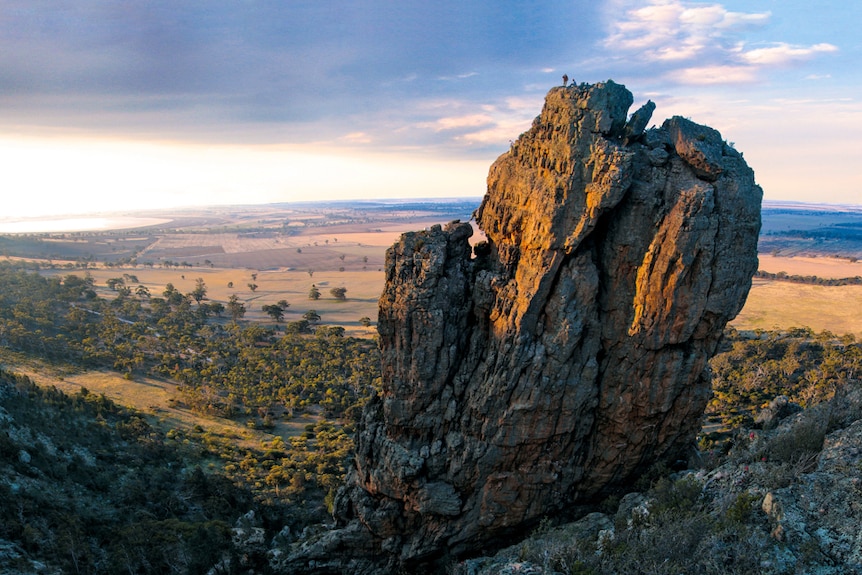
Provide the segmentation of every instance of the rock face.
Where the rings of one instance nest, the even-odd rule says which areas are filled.
[[[623,484],[655,462],[683,459],[696,433],[710,392],[707,366],[726,323],[741,310],[756,270],[761,192],[742,156],[722,140],[719,132],[679,117],[644,132],[654,105],[650,102],[626,121],[633,97],[622,85],[607,83],[553,88],[533,125],[490,168],[487,193],[475,217],[488,239],[470,252],[471,225],[459,223],[404,235],[387,253],[386,286],[380,300],[379,329],[383,361],[383,394],[367,406],[357,439],[357,455],[346,486],[336,501],[336,516],[344,527],[307,546],[296,559],[306,569],[384,573],[397,567],[415,570],[501,542],[500,538],[532,526],[539,518]]]

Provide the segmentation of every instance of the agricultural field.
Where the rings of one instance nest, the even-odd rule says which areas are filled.
[[[765,202],[763,208],[763,223],[759,245],[760,253],[788,257],[792,256],[817,257],[828,256],[847,259],[862,259],[862,206],[857,205],[845,206],[818,205],[787,202]]]
[[[828,331],[838,335],[853,334],[857,339],[862,338],[862,286],[826,286],[799,284],[782,281],[755,279],[744,308],[731,325],[739,330],[788,330],[792,328],[809,327],[815,332]]]
[[[300,319],[308,310],[316,310],[324,324],[342,326],[348,335],[367,337],[374,333],[359,320],[366,318],[376,320],[378,299],[383,287],[385,252],[403,233],[455,220],[469,220],[479,198],[429,202],[358,202],[317,205],[216,208],[172,214],[157,212],[140,215],[141,227],[113,230],[32,233],[0,235],[0,258],[38,262],[45,275],[63,275],[84,270],[94,278],[100,296],[115,297],[107,281],[120,277],[132,291],[143,285],[152,296],[160,296],[169,283],[182,293],[191,293],[199,278],[205,282],[208,301],[226,303],[234,294],[246,308],[245,320],[272,323],[261,307],[285,300],[291,305],[285,312],[284,322]],[[345,299],[337,299],[329,292],[334,288],[346,288]],[[136,225],[134,217],[117,218],[118,225]],[[320,292],[320,300],[308,299],[313,284]]]
[[[315,309],[323,325],[343,327],[345,335],[371,339],[376,334],[377,302],[384,283],[383,269],[386,249],[404,233],[457,219],[468,220],[479,199],[429,205],[422,203],[344,205],[216,209],[170,215],[156,214],[98,220],[108,226],[143,226],[85,231],[51,231],[0,235],[0,259],[25,263],[45,276],[90,275],[97,295],[110,301],[118,297],[117,279],[136,296],[140,288],[159,298],[170,284],[181,294],[190,294],[202,280],[206,289],[205,301],[226,304],[233,295],[245,306],[244,322],[283,327]],[[192,433],[198,428],[224,442],[251,449],[279,438],[287,443],[325,420],[322,410],[313,404],[289,417],[276,417],[266,429],[248,425],[246,417],[228,418],[189,409],[173,380],[141,374],[129,378],[114,370],[60,367],[0,348],[0,365],[10,366],[39,385],[75,394],[83,388],[141,412],[162,429]],[[275,322],[262,308],[283,301],[290,303],[281,322]],[[308,299],[313,284],[321,294],[319,300]],[[346,288],[344,299],[338,299],[329,290]],[[231,320],[226,315],[210,320],[225,325]]]
[[[85,265],[102,296],[113,297],[106,281],[128,274],[130,287],[145,286],[153,296],[160,295],[169,283],[182,293],[192,292],[199,277],[205,282],[208,300],[224,303],[234,294],[247,307],[246,320],[273,323],[261,308],[286,299],[285,323],[301,318],[308,310],[316,310],[324,324],[342,326],[347,334],[365,338],[375,333],[374,327],[364,327],[362,319],[376,320],[378,298],[383,288],[385,251],[403,233],[458,219],[468,221],[480,198],[430,202],[340,202],[315,205],[286,205],[223,207],[175,213],[154,212],[116,218],[118,225],[142,227],[113,230],[12,234],[0,235],[0,257],[41,262],[45,274],[66,274]],[[835,208],[774,203],[764,205],[759,269],[771,273],[834,279],[862,276],[862,210],[858,207]],[[756,278],[745,308],[732,325],[738,329],[786,329],[803,326],[862,337],[862,286],[819,286]],[[346,288],[345,301],[331,296],[331,288]],[[320,300],[312,301],[308,297],[312,284],[321,292]]]

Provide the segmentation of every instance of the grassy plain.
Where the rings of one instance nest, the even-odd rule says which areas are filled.
[[[826,330],[838,335],[853,334],[858,338],[862,338],[862,286],[824,286],[756,279],[743,309],[731,325],[739,330],[772,329],[784,330],[796,327],[808,327],[817,332]]]
[[[816,276],[820,278],[850,278],[862,275],[862,262],[858,261],[854,262],[846,258],[801,256],[785,257],[766,254],[759,254],[759,269],[771,273],[785,272],[789,275],[808,276]]]
[[[175,383],[155,378],[138,376],[131,380],[122,377],[119,373],[106,370],[81,370],[69,371],[31,361],[17,361],[7,354],[3,354],[3,363],[15,364],[15,371],[29,377],[38,385],[46,387],[53,386],[67,394],[76,394],[84,387],[91,393],[102,394],[119,404],[133,409],[148,416],[163,429],[177,429],[188,431],[199,425],[211,434],[228,440],[243,447],[257,447],[279,436],[286,441],[291,437],[303,434],[306,425],[319,422],[322,418],[313,411],[287,420],[276,420],[273,428],[268,431],[248,428],[241,419],[233,420],[194,413],[176,402],[178,395]]]
[[[809,327],[816,332],[826,330],[838,335],[853,334],[858,338],[862,338],[862,286],[855,285],[841,286],[825,286],[794,283],[784,281],[755,279],[744,308],[731,325],[740,330],[763,329],[767,330],[800,327]],[[812,276],[828,279],[862,276],[862,263],[841,258],[804,256],[786,257],[760,254],[760,269],[772,273],[785,272],[789,275]]]
[[[358,214],[353,210],[335,209],[320,213],[314,209],[298,211],[273,209],[262,212],[254,210],[200,215],[188,214],[174,220],[169,228],[117,231],[57,233],[4,238],[2,259],[35,261],[45,266],[44,275],[90,274],[100,296],[111,299],[117,296],[106,284],[111,278],[122,278],[134,294],[138,284],[147,287],[153,297],[160,296],[169,283],[182,293],[192,293],[199,277],[205,282],[208,300],[226,303],[233,294],[246,306],[245,320],[272,325],[276,323],[260,309],[284,299],[290,303],[283,322],[299,320],[307,310],[315,309],[323,324],[342,326],[348,335],[371,338],[376,332],[374,326],[364,327],[359,320],[367,316],[376,324],[378,299],[383,288],[385,251],[402,233],[457,219],[460,213],[391,209],[377,215]],[[242,418],[233,420],[197,414],[183,407],[174,382],[139,375],[130,380],[108,370],[61,369],[0,349],[0,362],[29,377],[42,386],[54,386],[67,393],[77,393],[82,387],[149,415],[162,429],[190,429],[198,425],[214,435],[243,446],[258,446],[280,435],[285,441],[304,432],[306,426],[323,420],[315,408],[286,420],[278,419],[270,431],[248,428]],[[328,291],[335,287],[346,287],[346,301],[336,300]],[[313,283],[322,295],[316,302],[307,297]],[[86,270],[74,266],[83,260],[87,262]],[[136,261],[123,263],[132,256]]]
[[[286,299],[290,305],[285,314],[284,322],[299,320],[307,310],[314,309],[321,317],[322,324],[343,326],[347,334],[362,337],[368,336],[373,330],[361,326],[360,319],[366,316],[376,323],[377,315],[377,302],[384,283],[384,272],[376,270],[315,271],[312,275],[305,271],[279,269],[260,271],[249,269],[233,269],[198,267],[181,269],[139,268],[101,268],[88,270],[96,283],[100,295],[112,298],[112,293],[106,286],[106,280],[127,274],[134,275],[138,281],[129,285],[134,289],[138,285],[145,285],[153,296],[160,296],[169,282],[182,293],[189,293],[195,289],[197,277],[204,280],[209,300],[226,303],[231,295],[236,295],[247,309],[244,319],[269,324],[275,323],[262,311],[261,307]],[[345,287],[347,299],[343,301],[336,300],[328,291],[334,287]],[[322,294],[318,301],[310,300],[307,295],[313,283]],[[258,285],[253,292],[249,287],[250,283]]]
[[[146,286],[154,297],[162,293],[169,282],[184,294],[193,291],[197,277],[204,279],[210,300],[224,303],[234,294],[247,306],[246,320],[274,324],[260,307],[286,299],[290,304],[284,322],[298,320],[309,308],[318,311],[324,324],[343,326],[349,335],[372,337],[377,329],[362,327],[360,319],[367,316],[376,324],[377,302],[385,281],[383,270],[386,249],[405,231],[418,230],[456,218],[458,214],[389,209],[375,215],[354,210],[306,211],[298,214],[272,210],[264,212],[237,212],[176,219],[173,228],[119,233],[27,239],[26,253],[16,254],[6,247],[8,259],[40,259],[32,255],[50,245],[52,263],[72,262],[85,253],[136,255],[137,264],[91,263],[87,271],[95,280],[100,296],[115,297],[105,282],[128,273],[128,287]],[[757,279],[744,308],[731,325],[741,330],[806,327],[862,337],[862,286],[830,287]],[[94,371],[57,374],[50,367],[27,364],[19,369],[44,385],[53,385],[73,393],[83,387],[149,414],[168,428],[188,428],[198,424],[213,433],[246,445],[272,439],[272,434],[245,427],[244,422],[213,418],[191,413],[173,400],[178,397],[174,383],[142,377],[130,381],[112,372]],[[791,257],[762,253],[759,267],[768,272],[827,278],[862,276],[862,263],[843,258],[806,255]],[[272,433],[287,439],[320,418],[313,413],[278,423]],[[334,287],[347,287],[347,301],[336,301],[328,291]],[[43,273],[58,275],[83,272],[79,269],[56,268]],[[307,298],[312,283],[322,292],[317,302]]]

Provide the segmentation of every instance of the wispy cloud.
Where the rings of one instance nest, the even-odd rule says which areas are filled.
[[[708,4],[670,0],[652,0],[647,7],[624,9],[633,2],[618,2],[617,6],[622,8],[622,17],[612,23],[604,45],[611,50],[639,51],[645,59],[666,60],[692,59],[725,43],[728,37],[739,31],[765,25],[772,15],[768,12],[756,13],[745,13],[729,11],[719,4]]]
[[[778,43],[773,46],[753,49],[746,52],[744,51],[740,54],[740,58],[745,62],[750,64],[766,66],[773,65],[786,65],[801,61],[809,60],[818,54],[834,52],[838,51],[837,47],[831,44],[825,43],[821,43],[810,46],[795,46],[785,43]]]
[[[757,69],[752,66],[741,66],[725,65],[723,66],[701,66],[677,69],[667,73],[666,77],[681,84],[704,85],[710,85],[732,83],[746,83],[755,81],[757,77]]]
[[[488,114],[470,114],[472,115],[447,117],[440,118],[433,122],[420,124],[420,127],[430,128],[436,131],[455,130],[466,128],[473,128],[485,126],[493,123],[493,119]]]
[[[368,134],[364,132],[351,132],[339,138],[339,141],[349,144],[368,144],[373,142],[373,138]]]
[[[473,71],[473,72],[464,73],[460,74],[439,76],[438,79],[442,81],[451,81],[467,79],[478,75],[478,72]]]
[[[838,47],[832,44],[796,45],[785,42],[759,43],[754,44],[743,40],[744,33],[768,27],[772,16],[770,12],[744,12],[732,11],[717,3],[707,3],[682,0],[651,0],[647,6],[632,0],[617,0],[613,5],[613,16],[608,23],[608,32],[601,45],[610,53],[644,64],[654,65],[662,78],[678,83],[699,85],[747,83],[756,81],[764,71],[808,61],[820,55],[838,51]]]
[[[487,128],[464,134],[457,137],[456,140],[470,146],[477,145],[485,146],[490,145],[499,146],[501,142],[512,141],[521,133],[529,127],[529,122],[520,121],[511,119],[509,120],[502,120]]]

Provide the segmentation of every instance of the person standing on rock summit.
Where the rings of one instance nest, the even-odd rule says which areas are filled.
[[[567,74],[563,74],[562,79],[563,83],[562,84],[564,87],[567,86],[568,82],[568,78]]]

